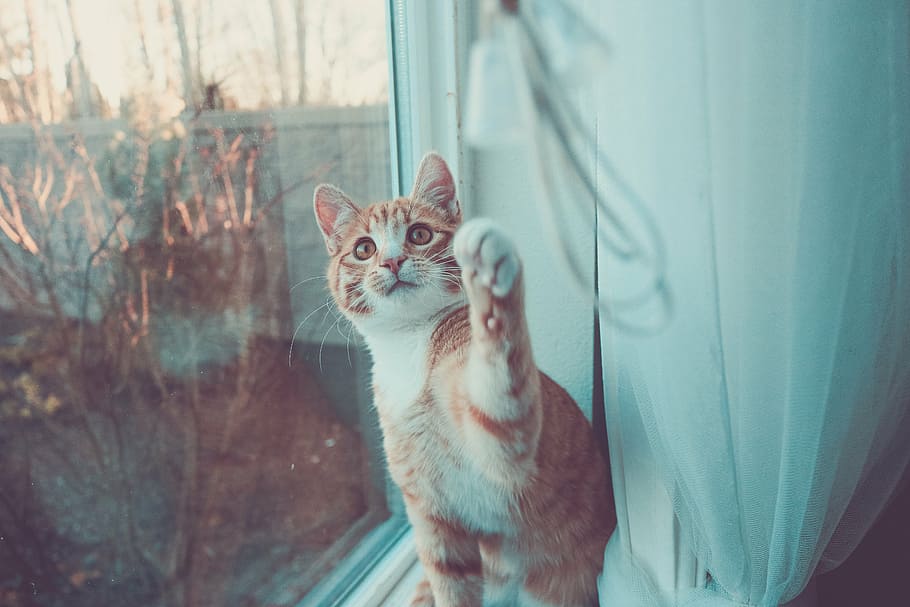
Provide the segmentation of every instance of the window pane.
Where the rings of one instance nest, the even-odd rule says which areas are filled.
[[[311,211],[313,187],[323,181],[338,183],[360,202],[391,197],[386,29],[383,0],[132,0],[21,0],[22,9],[0,12],[0,606],[294,606],[368,535],[393,517],[368,390],[368,360],[348,323],[338,317],[325,288],[326,253]]]

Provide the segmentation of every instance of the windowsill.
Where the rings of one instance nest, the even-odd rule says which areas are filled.
[[[413,558],[412,564],[398,580],[387,595],[376,604],[385,607],[399,607],[403,605],[408,605],[416,587],[423,577],[422,567],[413,552],[413,544],[409,549]],[[345,607],[355,607],[353,604]]]
[[[343,607],[376,607],[405,605],[422,576],[422,572],[415,551],[412,531],[408,529],[386,553],[381,559],[340,604]]]
[[[364,537],[357,547],[300,602],[297,607],[381,607],[385,605],[404,605],[420,578],[421,572],[417,561],[412,532],[402,517],[395,517],[384,522]]]

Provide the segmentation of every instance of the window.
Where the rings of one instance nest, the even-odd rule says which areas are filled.
[[[359,201],[388,198],[397,191],[399,163],[390,125],[386,5],[382,0],[272,0],[267,3],[200,0],[26,0],[0,18],[0,605],[275,606],[330,602],[405,532],[404,519],[383,470],[379,437],[368,394],[368,360],[351,328],[337,317],[324,286],[325,251],[311,212],[312,189],[323,180],[340,184]]]

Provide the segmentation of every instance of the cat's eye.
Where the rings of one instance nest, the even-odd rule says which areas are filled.
[[[408,236],[408,240],[415,245],[424,245],[432,241],[433,233],[431,229],[422,225],[414,225],[409,231]]]
[[[354,254],[357,259],[362,260],[367,260],[375,254],[376,250],[376,245],[370,238],[365,238],[358,241],[354,249]]]

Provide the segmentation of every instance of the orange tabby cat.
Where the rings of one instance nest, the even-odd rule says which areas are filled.
[[[391,475],[402,491],[425,575],[411,604],[415,606],[474,607],[479,605],[586,607],[596,604],[596,579],[602,567],[604,547],[616,521],[607,486],[608,473],[586,420],[568,394],[535,366],[524,311],[521,263],[511,242],[499,228],[487,220],[472,220],[461,226],[461,212],[450,171],[442,157],[431,153],[422,160],[411,196],[358,208],[339,188],[322,184],[315,190],[314,209],[330,255],[329,287],[340,309],[364,337],[373,357],[373,386]]]

